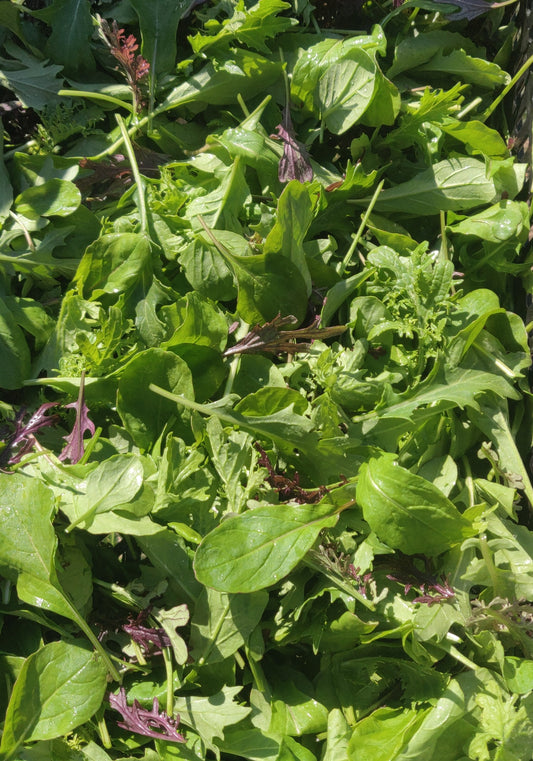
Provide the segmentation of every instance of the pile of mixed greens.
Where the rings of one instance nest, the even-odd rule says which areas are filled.
[[[1,761],[220,760],[291,761],[530,761],[533,744],[533,491],[527,463],[532,437],[526,297],[533,289],[526,163],[513,152],[513,93],[532,60],[516,70],[516,5],[485,0],[411,0],[313,4],[308,0],[1,0],[0,75],[4,136],[0,178],[0,414],[0,697],[2,716]]]

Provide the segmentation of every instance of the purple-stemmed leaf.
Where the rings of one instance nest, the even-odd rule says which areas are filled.
[[[151,710],[143,709],[136,698],[131,706],[128,705],[125,689],[121,687],[118,694],[109,694],[108,699],[111,707],[122,714],[123,721],[117,722],[118,726],[128,731],[164,741],[184,743],[185,737],[176,731],[179,723],[179,715],[175,719],[170,717],[164,712],[159,710],[159,703],[157,698],[153,698],[153,705]]]
[[[318,320],[310,326],[294,330],[284,330],[285,326],[294,325],[297,321],[293,314],[282,318],[279,313],[274,319],[262,325],[257,325],[239,342],[225,351],[223,356],[229,356],[237,354],[266,352],[275,354],[282,353],[287,353],[291,354],[308,351],[314,339],[322,340],[342,334],[346,330],[346,326],[332,326],[325,328],[317,328]]]
[[[68,442],[58,457],[62,461],[69,459],[73,464],[78,462],[83,457],[84,451],[83,437],[85,432],[89,431],[92,437],[95,432],[95,428],[94,424],[88,417],[89,410],[85,402],[84,389],[85,374],[83,372],[80,379],[80,387],[77,401],[66,405],[67,408],[74,408],[76,411],[76,418],[72,432],[68,436],[62,437]]]
[[[22,421],[26,410],[20,410],[15,419],[15,430],[6,439],[0,462],[0,467],[7,465],[12,465],[18,463],[22,458],[26,454],[32,449],[36,442],[34,434],[42,428],[51,426],[57,423],[59,418],[56,414],[48,416],[45,413],[51,408],[57,406],[55,402],[49,402],[41,405],[31,416],[25,425]],[[20,447],[17,452],[13,453],[16,447]]]

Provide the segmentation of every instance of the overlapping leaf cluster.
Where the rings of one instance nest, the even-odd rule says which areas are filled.
[[[505,95],[513,89],[513,8],[487,2],[356,3],[339,28],[327,28],[337,11],[303,1],[56,0],[45,4],[0,3],[0,83],[6,93],[4,159],[0,166],[0,386],[3,390],[0,515],[2,761],[238,758],[269,761],[467,761],[528,761],[533,737],[533,491],[527,461],[531,440],[526,294],[531,290],[526,165],[512,154]]]

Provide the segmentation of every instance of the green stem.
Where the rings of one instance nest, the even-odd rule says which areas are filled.
[[[223,397],[231,393],[236,375],[240,366],[241,360],[241,355],[234,355],[231,360],[229,366],[229,372],[228,376],[224,390]]]
[[[165,646],[162,651],[166,675],[166,712],[168,716],[172,717],[174,713],[174,675],[171,649]]]
[[[533,54],[526,61],[523,65],[500,94],[496,97],[485,111],[479,118],[480,121],[484,122],[495,110],[510,91],[533,64]]]
[[[101,153],[86,158],[91,161],[96,162],[116,153],[124,141],[122,133],[120,137]],[[157,113],[155,112],[151,112],[130,126],[127,133],[130,139]],[[79,158],[83,158],[81,155]]]
[[[244,650],[256,689],[264,695],[269,701],[271,696],[270,688],[268,684],[261,666],[253,657],[248,647],[245,646]]]
[[[60,90],[58,93],[59,96],[68,97],[75,97],[90,98],[106,102],[119,107],[123,107],[131,113],[135,113],[132,105],[112,96],[97,92],[74,90]]]
[[[97,718],[97,723],[98,733],[100,737],[102,744],[104,748],[109,749],[112,747],[112,743],[105,719],[104,714],[103,708],[98,711]]]
[[[482,102],[482,98],[478,96],[478,97],[474,98],[471,102],[460,111],[456,115],[456,117],[459,121],[461,119]]]
[[[494,363],[495,367],[505,374],[506,376],[512,380],[514,380],[519,376],[501,360],[493,356],[489,351],[485,349],[480,345],[478,341],[473,341],[473,347],[481,354]]]
[[[356,249],[362,234],[367,224],[370,215],[377,201],[384,184],[384,179],[378,185],[362,218],[361,223],[343,260],[340,268],[339,269],[339,274],[343,274],[346,270]]]
[[[441,244],[440,251],[442,258],[446,261],[449,259],[448,244],[446,232],[446,216],[445,212],[441,210],[440,213]]]
[[[479,545],[483,559],[491,580],[495,597],[504,596],[504,590],[501,588],[498,577],[498,571],[494,563],[492,554],[485,534],[479,537]]]
[[[210,654],[214,646],[222,628],[230,610],[230,599],[229,597],[220,615],[213,632],[200,658],[197,660],[198,666],[203,666]]]
[[[81,616],[76,609],[71,603],[68,603],[74,619],[79,627],[87,637],[95,649],[102,658],[107,667],[109,673],[115,681],[121,683],[121,677],[111,660],[111,659],[85,620]]]
[[[251,115],[242,96],[240,92],[237,95],[237,100],[244,114],[245,118],[247,118]]]
[[[85,465],[88,461],[102,433],[102,427],[98,427],[95,432],[93,436],[89,441],[85,450],[84,454],[77,464],[80,465]]]
[[[138,208],[140,216],[141,232],[146,234],[148,230],[148,219],[147,215],[143,181],[140,174],[138,165],[129,135],[122,117],[116,113],[116,119],[119,126],[129,159],[135,183],[137,187]]]
[[[475,503],[475,488],[470,465],[468,460],[465,455],[461,459],[463,466],[465,470],[465,483],[469,496],[469,507],[473,506]]]
[[[9,215],[16,223],[22,230],[25,239],[28,245],[28,248],[33,252],[35,252],[36,248],[34,243],[31,237],[31,235],[20,216],[11,210],[10,209]]]

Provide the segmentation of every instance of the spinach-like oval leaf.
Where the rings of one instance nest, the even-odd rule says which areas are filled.
[[[357,489],[356,498],[363,511],[364,518],[379,538],[390,546],[407,554],[438,555],[474,533],[469,522],[462,516],[454,505],[436,486],[396,464],[391,454],[372,459],[361,467]]]
[[[322,528],[334,526],[338,518],[334,507],[329,504],[315,505],[287,506],[270,506],[260,507],[227,519],[205,537],[196,553],[194,567],[198,580],[206,586],[222,592],[252,592],[271,586],[288,574],[301,560],[314,543]]]

